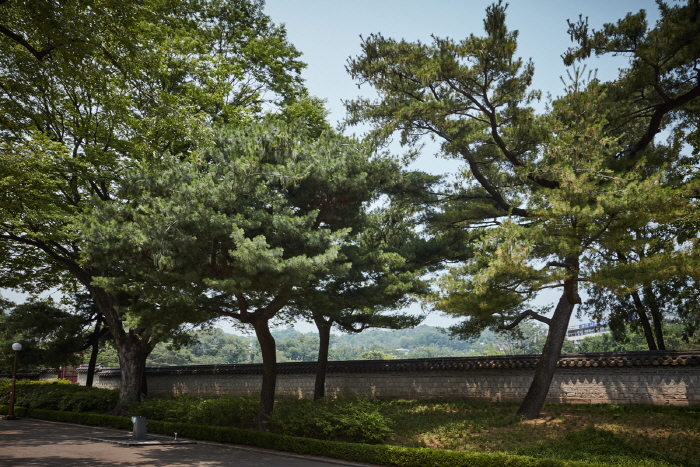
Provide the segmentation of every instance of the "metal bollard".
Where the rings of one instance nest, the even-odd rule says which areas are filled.
[[[133,431],[133,440],[138,441],[143,441],[147,440],[147,426],[146,417],[135,416],[131,418],[134,424]]]

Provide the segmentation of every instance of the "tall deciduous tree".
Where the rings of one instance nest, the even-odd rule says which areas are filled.
[[[157,341],[170,338],[181,322],[176,312],[156,322],[149,317],[139,297],[111,294],[93,282],[93,277],[109,274],[110,265],[102,264],[99,270],[80,260],[85,235],[75,221],[96,203],[127,202],[126,191],[120,189],[121,171],[137,165],[146,169],[164,152],[187,155],[208,132],[209,121],[244,121],[262,112],[265,103],[283,107],[303,91],[300,87],[298,53],[286,40],[285,29],[275,26],[262,11],[263,1],[251,0],[189,2],[185,1],[87,2],[76,0],[41,2],[1,1],[0,105],[4,111],[0,123],[0,250],[0,285],[32,291],[62,285],[70,292],[86,288],[107,322],[120,357],[122,385],[117,413],[139,397],[145,359]],[[149,310],[160,315],[160,308]]]
[[[466,319],[452,330],[469,337],[485,327],[511,328],[527,317],[543,322],[550,330],[529,391],[518,412],[528,418],[537,417],[547,395],[574,307],[580,303],[579,284],[604,280],[597,272],[595,256],[599,249],[628,251],[636,242],[627,232],[655,223],[666,224],[686,215],[688,204],[675,187],[662,185],[661,156],[670,164],[679,157],[676,149],[653,146],[654,136],[700,94],[696,65],[699,57],[698,24],[693,18],[694,5],[668,7],[662,4],[662,20],[650,30],[642,12],[605,27],[603,31],[590,33],[584,21],[570,26],[571,35],[581,45],[566,52],[567,64],[595,53],[624,53],[630,57],[630,65],[614,83],[601,83],[594,79],[586,81],[576,69],[563,97],[553,101],[545,114],[538,116],[529,104],[540,94],[528,91],[535,67],[515,57],[517,33],[508,31],[505,22],[505,6],[500,2],[488,8],[484,23],[486,37],[471,36],[460,42],[435,38],[432,44],[399,42],[374,34],[363,42],[363,55],[349,62],[349,70],[357,79],[375,86],[379,99],[354,101],[349,107],[355,121],[369,121],[375,125],[374,135],[381,140],[400,130],[403,143],[414,143],[427,133],[442,142],[442,154],[465,161],[465,169],[441,216],[451,216],[459,228],[472,229],[477,246],[474,259],[454,268],[440,280],[441,292],[434,300],[438,309]],[[528,307],[529,302],[541,289],[558,288],[562,294],[550,318]]]

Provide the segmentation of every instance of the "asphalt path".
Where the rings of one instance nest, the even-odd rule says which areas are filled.
[[[0,466],[26,466],[49,467],[60,466],[87,467],[138,466],[203,466],[220,467],[227,466],[256,467],[263,466],[296,467],[367,466],[367,464],[350,463],[322,458],[289,454],[218,443],[205,443],[169,445],[127,446],[88,440],[89,437],[111,437],[128,435],[129,432],[29,419],[14,420],[0,420]]]

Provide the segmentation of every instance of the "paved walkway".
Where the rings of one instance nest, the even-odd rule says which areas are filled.
[[[86,437],[117,436],[128,434],[123,431],[28,419],[13,420],[0,420],[0,466],[73,467],[152,466],[203,466],[220,467],[227,466],[256,467],[260,466],[291,467],[328,467],[365,465],[312,457],[278,453],[274,451],[264,450],[214,443],[144,446],[125,446],[87,440]]]

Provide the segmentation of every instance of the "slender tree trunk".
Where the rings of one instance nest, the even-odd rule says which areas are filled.
[[[657,350],[658,348],[646,313],[646,309],[639,295],[638,291],[634,291],[630,296],[632,297],[636,312],[644,332],[645,337],[649,350]],[[627,256],[618,251],[617,256],[620,261],[624,263],[628,262]]]
[[[257,338],[261,348],[263,364],[263,374],[258,417],[256,424],[256,429],[262,431],[266,430],[266,422],[273,411],[276,386],[277,367],[276,366],[276,347],[274,338],[270,332],[268,319],[262,317],[251,321],[256,333]]]
[[[646,314],[646,310],[637,290],[631,294],[639,320],[642,326],[649,350],[657,350],[658,348],[653,335],[650,323]]]
[[[333,323],[330,321],[325,321],[322,317],[314,318],[319,334],[320,343],[316,371],[313,401],[317,401],[324,397],[325,393],[325,382],[327,369],[331,327]]]
[[[101,327],[102,323],[100,318],[98,317],[95,329],[90,339],[91,343],[91,351],[86,378],[86,386],[92,387],[94,379],[95,370],[99,348],[99,342],[101,334]]]
[[[148,386],[147,381],[146,364],[144,360],[144,362],[141,379],[140,394],[142,396],[147,396],[148,394]]]
[[[576,289],[576,285],[573,280],[566,280],[565,285],[565,290],[554,311],[543,351],[537,365],[532,383],[516,414],[523,416],[527,419],[534,419],[538,417],[546,399],[556,369],[556,365],[561,355],[561,351],[571,316],[576,304],[580,303]]]
[[[666,350],[663,333],[663,315],[660,310],[658,302],[654,293],[651,287],[644,287],[644,295],[651,313],[657,345],[659,350]]]

